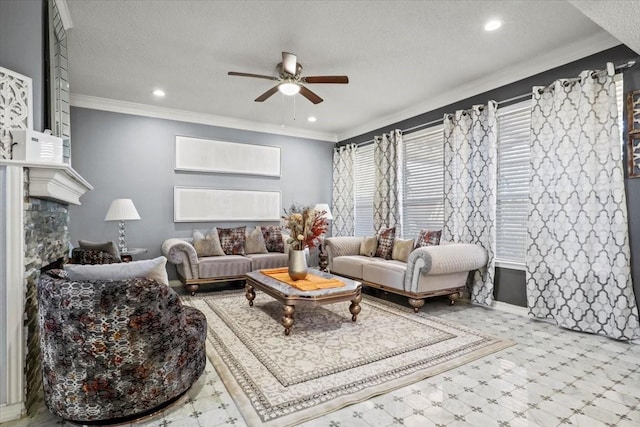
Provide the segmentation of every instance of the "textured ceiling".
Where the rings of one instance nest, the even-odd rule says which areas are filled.
[[[68,31],[72,101],[76,105],[95,97],[187,111],[213,118],[210,122],[233,126],[236,119],[284,129],[282,133],[311,133],[330,140],[343,139],[433,109],[619,44],[620,42],[566,1],[223,1],[108,1],[66,0],[74,27]],[[294,52],[304,67],[303,75],[347,74],[351,80],[349,85],[309,85],[325,101],[315,106],[300,96],[287,97],[277,94],[262,104],[252,101],[273,85],[272,81],[228,76],[228,71],[276,75],[275,67],[283,51]],[[503,28],[491,33],[483,31],[483,24],[492,17],[503,20]],[[168,95],[157,101],[150,92],[161,87]],[[306,117],[313,114],[319,121],[308,124]]]
[[[640,54],[640,0],[622,0],[613,1],[591,0],[569,0],[570,3],[604,29],[637,53]]]

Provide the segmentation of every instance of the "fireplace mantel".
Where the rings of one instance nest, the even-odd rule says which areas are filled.
[[[72,168],[68,165],[64,164],[37,162],[28,162],[12,160],[0,160],[0,165],[15,166],[21,167],[29,169],[29,182],[28,193],[30,197],[41,198],[55,201],[64,204],[69,204],[80,205],[80,196],[94,188]]]

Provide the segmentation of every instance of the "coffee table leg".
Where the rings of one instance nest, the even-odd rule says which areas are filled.
[[[359,304],[361,302],[362,298],[361,294],[359,293],[351,302],[349,309],[349,310],[352,315],[352,320],[354,323],[357,319],[357,315],[361,312],[361,308]]]
[[[283,312],[282,325],[285,327],[284,334],[288,336],[294,323],[294,317],[295,307],[292,305],[285,305]]]
[[[251,284],[246,284],[246,293],[245,295],[248,301],[250,306],[253,306],[253,301],[255,298],[256,294],[255,294],[253,286],[249,285]]]

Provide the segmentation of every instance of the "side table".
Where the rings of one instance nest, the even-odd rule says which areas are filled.
[[[144,248],[131,248],[124,251],[120,252],[121,260],[124,262],[130,262],[133,260],[133,256],[135,255],[139,255],[144,254],[148,252],[148,249]]]

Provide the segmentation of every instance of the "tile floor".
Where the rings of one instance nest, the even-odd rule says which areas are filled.
[[[303,427],[432,426],[477,426],[481,427],[534,426],[614,426],[619,427],[640,426],[640,345],[627,344],[596,336],[563,330],[549,323],[534,321],[514,314],[462,304],[450,307],[443,301],[431,300],[421,308],[423,312],[457,322],[513,340],[517,345],[436,376],[304,423]],[[245,422],[212,366],[208,363],[205,373],[185,396],[166,410],[127,425],[134,426],[183,427],[246,426]],[[45,409],[34,416],[6,424],[6,427],[40,427],[72,424],[55,417]]]

